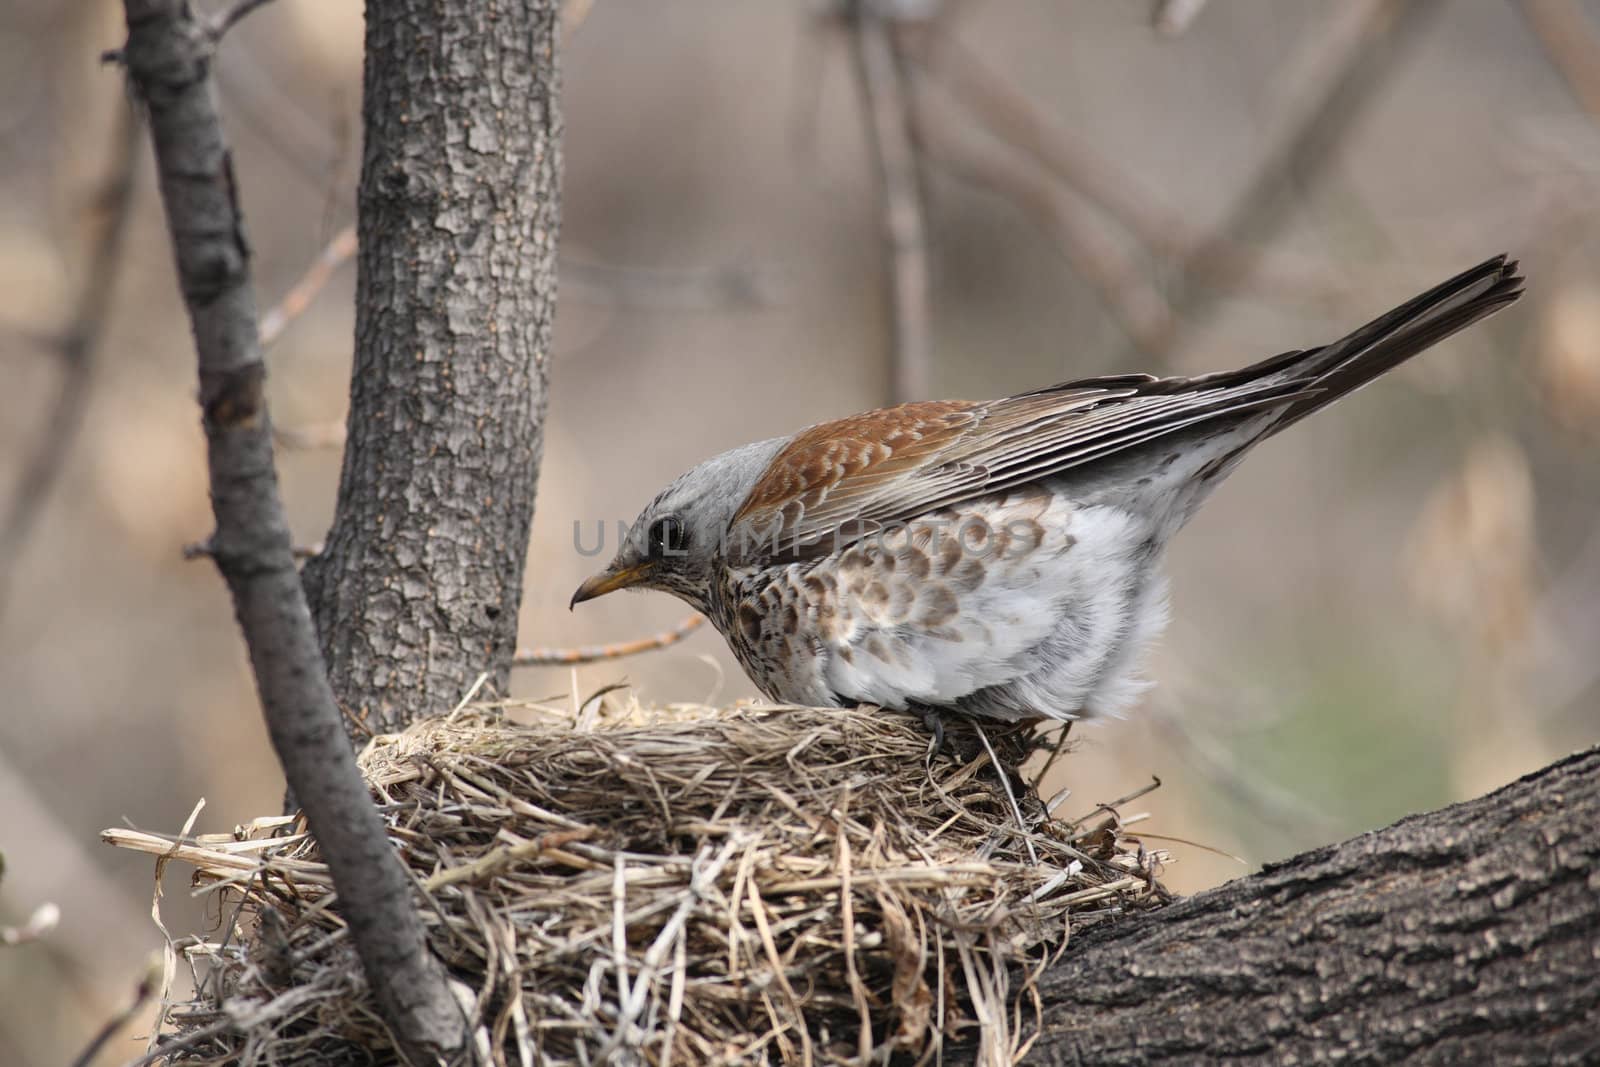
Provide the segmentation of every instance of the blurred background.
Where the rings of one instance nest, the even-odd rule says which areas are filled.
[[[636,639],[674,625],[683,607],[664,595],[609,597],[569,615],[567,597],[595,563],[574,551],[574,520],[629,520],[666,481],[715,451],[912,395],[983,398],[1103,372],[1200,373],[1323,342],[1496,251],[1520,255],[1531,283],[1522,303],[1256,452],[1174,545],[1174,623],[1149,664],[1158,685],[1129,719],[1085,727],[1045,782],[1075,815],[1161,778],[1161,788],[1136,802],[1173,888],[1192,892],[1294,852],[1487,790],[1600,738],[1600,215],[1600,1],[1096,4],[1093,0],[894,0],[863,30],[821,4],[573,0],[565,11],[565,215],[551,408],[521,631],[527,645],[560,646]],[[113,824],[174,832],[203,796],[197,831],[216,831],[277,810],[281,792],[225,591],[213,568],[180,555],[210,529],[192,357],[143,132],[130,129],[121,77],[97,58],[123,41],[120,4],[15,0],[0,7],[0,769],[0,922],[26,943],[0,948],[0,1063],[63,1063],[127,997],[159,933],[150,920],[151,862],[98,844]],[[360,5],[278,0],[231,32],[216,67],[266,310],[293,296],[266,324],[283,485],[299,539],[314,545],[331,519],[351,346],[353,269],[346,260],[359,158]],[[519,670],[517,695],[556,698],[627,680],[645,701],[732,701],[755,692],[708,627],[669,649],[588,667]],[[175,870],[163,912],[176,936],[210,922]],[[46,901],[60,906],[60,925],[31,941],[22,928]],[[97,1062],[121,1062],[144,1048],[124,1039]]]

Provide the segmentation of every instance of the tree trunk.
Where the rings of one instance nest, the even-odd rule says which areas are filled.
[[[200,21],[187,0],[124,0],[129,38],[120,55],[147,114],[179,282],[195,340],[215,530],[193,553],[211,556],[227,584],[245,642],[270,739],[329,866],[338,902],[381,1012],[412,1063],[460,1062],[471,1050],[468,1022],[438,960],[429,953],[407,874],[399,862],[345,739],[343,722],[318,655],[317,639],[293,558],[289,526],[278,491],[248,242],[232,160],[215,103],[211,77],[216,42],[229,23],[247,11],[237,7],[228,22]]]
[[[1028,1060],[1043,1064],[1143,1064],[1196,1061],[1493,1064],[1600,1063],[1600,753],[1600,747],[1567,759],[1483,798],[1410,819],[1337,845],[1312,851],[1151,914],[1086,933],[1041,980],[1047,1029]]]
[[[539,463],[554,309],[561,159],[556,0],[517,0],[488,6],[472,0],[388,0],[367,5],[363,158],[360,182],[356,342],[346,448],[335,518],[323,553],[306,565],[304,578],[335,691],[346,710],[372,730],[389,731],[458,702],[482,672],[504,693],[515,642]]]

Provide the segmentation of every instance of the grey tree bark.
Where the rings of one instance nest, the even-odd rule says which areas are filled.
[[[345,736],[294,562],[289,528],[278,491],[248,243],[230,154],[217,113],[210,74],[219,27],[198,19],[186,0],[125,0],[128,39],[120,55],[148,115],[160,188],[173,243],[178,277],[196,345],[215,531],[195,553],[211,556],[227,584],[246,643],[270,739],[326,859],[369,985],[402,1050],[414,1064],[459,1060],[470,1052],[467,1020],[447,984],[443,968],[427,949],[407,875],[396,859]]]
[[[367,5],[363,157],[360,182],[356,343],[346,444],[336,515],[322,554],[306,564],[303,576],[337,695],[348,714],[381,732],[454,706],[482,672],[504,693],[515,643],[539,464],[556,285],[561,125],[556,0],[387,0]]]
[[[1546,1064],[1600,1062],[1600,747],[1568,758],[1483,798],[1412,818],[1334,846],[1315,850],[1152,913],[1086,933],[1042,979],[1046,1031],[1028,1059],[1039,1064],[1290,1063]]]

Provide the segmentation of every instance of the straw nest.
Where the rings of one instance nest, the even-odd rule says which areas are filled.
[[[517,726],[493,710],[467,708],[370,743],[360,762],[414,880],[431,939],[479,1024],[480,1042],[495,1064],[928,1062],[954,1042],[976,1044],[978,1062],[1008,1063],[1024,1052],[1039,1019],[1032,977],[1067,945],[1069,931],[1166,898],[1154,876],[1156,857],[1122,834],[1117,812],[1103,805],[1076,822],[1055,819],[1021,778],[1012,779],[1028,832],[1022,833],[997,772],[972,726],[952,725],[943,754],[927,763],[927,734],[915,719],[871,709],[680,709],[648,714],[635,706],[576,728],[570,718]],[[218,895],[224,930],[171,943],[170,959],[193,974],[193,999],[168,1005],[152,1044],[156,1061],[349,1065],[395,1062],[343,925],[330,903],[331,881],[302,822],[269,817],[223,835],[170,837],[108,830],[112,842],[194,866],[197,890]],[[987,730],[1002,763],[1019,767],[1034,743],[1029,730]]]

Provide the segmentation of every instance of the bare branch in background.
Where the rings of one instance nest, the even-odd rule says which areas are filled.
[[[513,657],[513,666],[521,667],[538,666],[569,666],[620,658],[668,647],[679,642],[700,628],[706,621],[705,616],[696,613],[687,616],[670,629],[641,639],[619,643],[561,648],[538,647],[518,650]]]
[[[914,112],[916,140],[927,158],[953,176],[994,190],[1044,222],[1075,270],[1098,291],[1121,328],[1140,350],[1158,359],[1168,353],[1175,336],[1173,315],[1166,301],[1152,285],[1127,249],[1107,233],[1100,217],[1072,191],[1051,180],[1048,175],[999,143],[981,143],[973,134],[958,132],[963,123],[933,93],[919,92]]]
[[[1153,28],[1161,35],[1167,37],[1176,37],[1187,31],[1206,6],[1206,0],[1157,0],[1152,19]]]
[[[1155,13],[1150,16],[1150,27],[1163,37],[1175,37],[1184,34],[1205,9],[1205,0],[1155,0]]]
[[[1165,735],[1173,751],[1183,752],[1206,781],[1261,823],[1303,838],[1308,834],[1320,839],[1333,839],[1341,827],[1328,813],[1261,775],[1258,768],[1244,766],[1228,744],[1218,740],[1214,729],[1196,728],[1183,708],[1174,707],[1168,700],[1146,702],[1145,710],[1156,730]]]
[[[325,247],[302,276],[273,308],[269,309],[261,318],[261,344],[263,348],[270,347],[293,321],[306,310],[337,269],[355,254],[357,247],[356,228],[352,225],[344,228]]]
[[[1282,133],[1258,165],[1254,176],[1211,238],[1194,248],[1186,258],[1173,302],[1190,330],[1214,311],[1218,294],[1235,288],[1252,272],[1260,248],[1279,230],[1297,199],[1327,175],[1335,150],[1360,115],[1377,96],[1408,50],[1443,6],[1439,0],[1364,0],[1327,9],[1333,13],[1302,56],[1291,58],[1287,66],[1295,90],[1278,123]]]
[[[1564,79],[1573,96],[1593,119],[1600,120],[1600,37],[1591,21],[1573,0],[1522,0],[1518,7],[1552,62]]]
[[[586,21],[593,7],[593,0],[562,0],[560,7],[560,23],[563,34],[572,34],[582,27]]]
[[[932,385],[929,310],[929,274],[923,206],[918,179],[915,147],[911,135],[908,96],[902,59],[891,27],[871,3],[860,3],[854,11],[851,28],[866,117],[878,173],[892,319],[891,397],[895,403],[930,397]]]
[[[93,205],[98,223],[85,271],[68,323],[51,347],[60,360],[63,376],[55,404],[47,417],[35,451],[25,464],[0,531],[0,611],[7,604],[11,574],[40,516],[82,426],[90,397],[95,357],[104,331],[123,255],[133,199],[140,138],[138,123],[131,106],[119,107],[110,167]]]
[[[58,905],[51,902],[46,902],[37,906],[22,926],[0,926],[0,947],[10,947],[26,944],[37,940],[47,935],[58,926],[61,913]]]
[[[211,29],[213,40],[221,40],[237,23],[272,0],[237,0],[234,4],[217,19]]]
[[[116,1034],[133,1022],[144,1009],[160,991],[163,977],[163,964],[161,956],[157,953],[152,955],[129,1000],[113,1017],[106,1022],[74,1060],[72,1067],[88,1067]]]
[[[1239,282],[1248,281],[1252,289],[1293,298],[1336,299],[1347,294],[1349,288],[1325,269],[1280,252],[1267,253],[1242,248],[1222,236],[1210,237],[1184,215],[1164,203],[1137,178],[1072,137],[1022,90],[985,64],[951,33],[936,30],[909,36],[928,74],[970,113],[985,130],[1031,158],[1110,215],[1152,252],[1181,260],[1189,257],[1204,244],[1209,248],[1206,267],[1221,264],[1231,269]]]
[[[356,764],[325,670],[293,554],[274,469],[255,298],[232,158],[224,139],[210,76],[214,43],[185,0],[125,0],[129,39],[123,52],[130,78],[146,108],[180,284],[196,342],[212,501],[217,525],[208,547],[228,586],[246,642],[267,728],[288,781],[327,859],[363,970],[400,1048],[417,1064],[464,1057],[471,1047],[467,1021],[426,941],[411,899],[411,883],[395,856]]]
[[[274,439],[277,444],[286,448],[306,450],[340,448],[346,442],[347,430],[345,421],[341,420],[273,428]]]
[[[239,46],[227,48],[227,61],[219,65],[215,75],[228,105],[231,120],[239,123],[272,149],[274,159],[300,180],[308,192],[323,196],[337,183],[339,163],[348,154],[335,122],[320,111],[309,110],[293,91],[283,85],[280,75],[267,65],[265,54],[256,49]]]
[[[730,263],[705,269],[657,269],[580,259],[570,254],[561,255],[558,266],[563,298],[603,306],[621,306],[636,309],[678,311],[709,311],[772,306],[782,301],[787,278],[778,267],[759,264]]]

